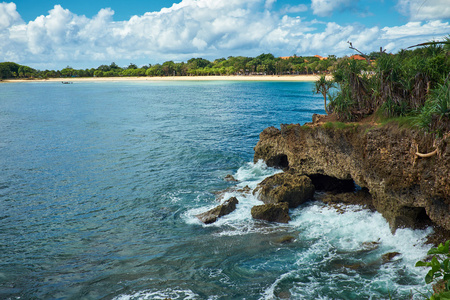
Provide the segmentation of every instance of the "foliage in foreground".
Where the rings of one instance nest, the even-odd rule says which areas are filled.
[[[434,283],[433,290],[434,288],[434,293],[427,299],[432,300],[450,300],[450,253],[449,251],[450,241],[446,241],[444,245],[442,243],[436,248],[432,248],[428,251],[428,255],[433,255],[431,261],[429,262],[420,261],[416,263],[416,267],[427,267],[431,268],[425,277],[425,281],[427,284]]]

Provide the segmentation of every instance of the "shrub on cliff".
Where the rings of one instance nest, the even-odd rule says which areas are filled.
[[[327,79],[325,75],[322,75],[315,83],[314,89],[313,90],[316,94],[321,93],[324,98],[324,108],[327,114],[329,114],[329,112],[327,108],[327,95],[329,95],[329,90],[335,87],[333,81],[328,79]]]
[[[330,98],[330,109],[336,114],[340,120],[347,121],[353,121],[358,118],[358,115],[369,114],[374,112],[369,92],[370,78],[368,75],[369,66],[366,61],[361,61],[345,58],[339,60],[337,63],[336,70],[334,73],[334,79],[339,88],[339,92]]]
[[[340,120],[347,121],[354,121],[380,110],[385,117],[412,116],[422,116],[421,122],[433,127],[443,127],[442,123],[448,122],[442,116],[448,113],[449,94],[448,79],[450,72],[450,37],[443,42],[428,43],[423,47],[412,50],[402,50],[395,55],[382,52],[378,55],[377,60],[369,65],[366,61],[359,61],[348,59],[344,59],[338,62],[334,76],[335,80],[339,87],[339,91],[330,101],[330,107]],[[432,124],[433,116],[438,116],[435,126]]]
[[[413,117],[413,122],[416,126],[429,132],[435,133],[439,136],[442,136],[444,132],[450,131],[450,76],[441,84],[439,83],[435,89],[431,90],[425,103],[417,115]]]

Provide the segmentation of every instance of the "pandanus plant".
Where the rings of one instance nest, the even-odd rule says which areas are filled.
[[[329,113],[327,106],[327,96],[329,92],[330,89],[334,87],[334,83],[332,80],[328,80],[325,75],[322,75],[315,83],[314,91],[316,94],[320,93],[323,95],[324,101],[324,107],[326,114],[330,114]]]

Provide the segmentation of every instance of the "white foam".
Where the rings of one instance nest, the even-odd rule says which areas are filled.
[[[432,229],[422,230],[400,229],[392,235],[388,222],[378,213],[370,211],[359,206],[343,206],[336,208],[318,202],[314,202],[294,210],[291,214],[292,220],[289,225],[300,232],[298,239],[310,243],[308,249],[299,249],[296,262],[292,269],[282,275],[270,286],[266,289],[263,299],[276,299],[275,291],[277,286],[286,278],[301,277],[305,274],[310,274],[307,280],[295,280],[289,291],[293,298],[306,299],[328,299],[320,297],[320,291],[325,287],[329,290],[325,293],[330,295],[330,290],[336,289],[336,298],[342,291],[340,286],[345,285],[353,286],[356,282],[365,296],[360,297],[365,298],[372,294],[376,298],[380,298],[380,290],[398,295],[404,298],[413,291],[414,297],[420,298],[418,290],[427,291],[423,280],[426,270],[414,267],[416,261],[423,259],[429,247],[423,244],[427,235],[431,233]],[[386,263],[382,263],[382,255],[391,252],[401,253],[391,261]],[[419,284],[406,284],[400,277],[413,279]],[[315,271],[327,268],[323,275],[313,275]],[[371,272],[375,273],[369,276],[361,276],[360,272]],[[364,246],[373,245],[372,249]]]
[[[424,258],[429,247],[424,245],[425,238],[433,229],[422,230],[400,229],[393,235],[389,225],[380,213],[374,212],[357,205],[343,205],[329,206],[317,201],[308,203],[290,211],[291,221],[287,224],[269,224],[262,226],[251,217],[251,207],[262,204],[253,193],[258,183],[267,177],[282,171],[266,167],[262,160],[256,163],[249,163],[239,169],[233,176],[239,181],[234,188],[223,193],[220,198],[222,202],[231,197],[236,197],[239,202],[234,212],[218,219],[215,223],[207,225],[200,222],[195,216],[218,205],[218,202],[190,209],[182,215],[186,223],[206,227],[220,228],[214,235],[221,236],[245,235],[251,233],[263,234],[289,230],[299,232],[296,239],[305,245],[294,250],[295,263],[290,263],[278,278],[267,287],[261,296],[261,299],[277,299],[276,290],[289,288],[289,292],[294,299],[332,299],[325,296],[335,292],[337,297],[348,297],[344,293],[354,293],[354,286],[361,290],[362,298],[378,298],[387,296],[386,291],[404,298],[413,290],[427,291],[423,278],[427,271],[423,268],[414,268],[415,262]],[[391,252],[401,253],[388,263],[382,263],[382,255]],[[242,191],[247,185],[251,190]],[[364,272],[373,272],[369,275],[364,275]],[[346,290],[342,291],[343,284]],[[202,203],[201,199],[196,203]],[[322,271],[324,267],[328,270]]]
[[[255,231],[254,222],[251,216],[251,207],[262,204],[252,192],[260,182],[269,176],[281,172],[281,170],[270,168],[261,160],[256,163],[248,163],[239,169],[233,176],[239,181],[234,188],[228,190],[221,194],[220,199],[222,199],[221,203],[217,202],[204,206],[192,208],[185,212],[182,217],[187,224],[200,225],[206,227],[222,227],[225,229],[217,235],[240,235]],[[197,215],[211,209],[224,202],[231,197],[236,197],[239,202],[236,207],[236,210],[229,214],[220,218],[216,222],[207,225],[198,220]],[[248,190],[244,189],[248,186]]]
[[[234,178],[240,181],[240,186],[248,185],[252,189],[256,188],[257,184],[259,183],[267,177],[283,171],[278,169],[268,167],[263,160],[259,160],[255,163],[250,162],[238,169],[235,175],[234,173]]]
[[[290,272],[283,274],[278,278],[276,280],[268,289],[266,289],[262,298],[268,300],[275,299],[275,289],[278,284],[283,280],[296,273],[294,271],[290,271]]]
[[[143,291],[137,292],[131,295],[121,295],[113,299],[116,300],[131,300],[162,299],[187,299],[185,300],[192,299],[200,299],[199,295],[196,294],[190,290],[183,290],[181,289],[177,290],[165,289],[167,290],[149,291]]]

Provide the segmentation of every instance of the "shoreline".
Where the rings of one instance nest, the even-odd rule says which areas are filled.
[[[235,75],[233,76],[178,76],[156,77],[149,77],[145,76],[137,77],[86,77],[64,78],[34,79],[12,79],[0,80],[0,82],[8,83],[15,82],[103,82],[126,81],[159,81],[157,82],[166,81],[265,81],[300,82],[312,82],[317,81],[320,77],[320,75]]]

